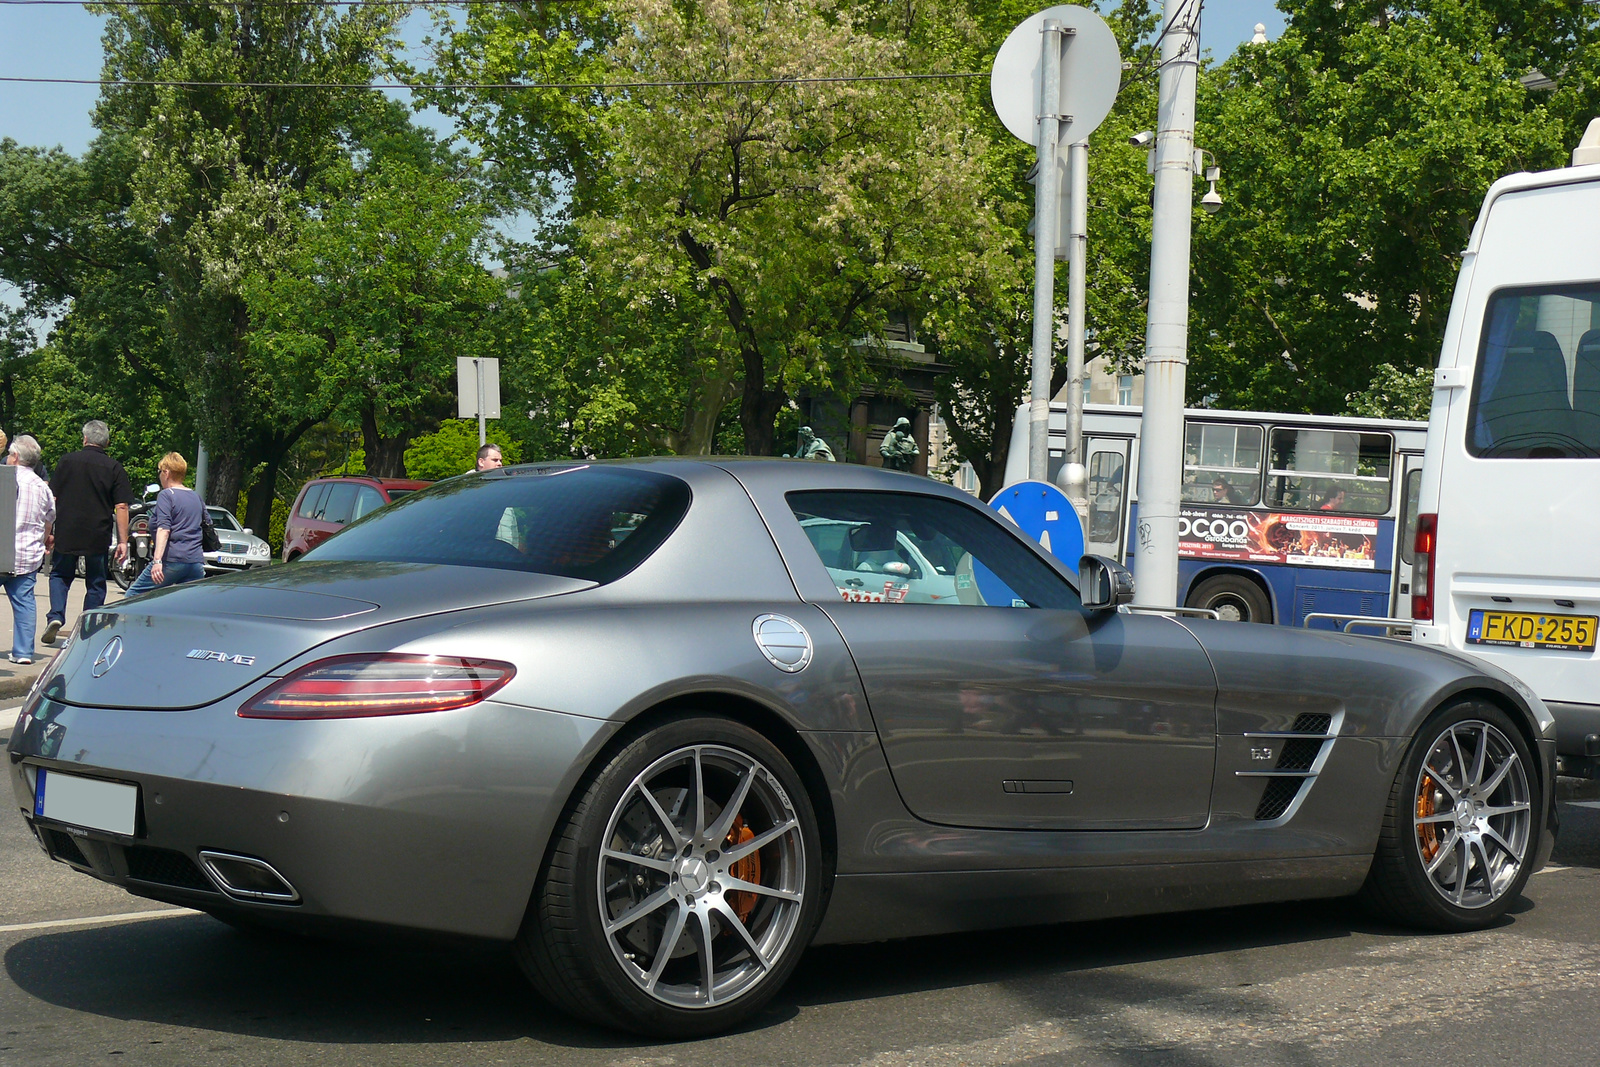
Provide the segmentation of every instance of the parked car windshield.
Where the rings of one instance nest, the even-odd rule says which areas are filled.
[[[219,530],[227,530],[234,531],[242,529],[233,515],[225,509],[220,507],[208,507],[207,510],[215,528]]]
[[[349,560],[451,564],[546,573],[604,583],[622,576],[645,560],[669,535],[687,511],[691,491],[680,479],[651,472],[594,466],[509,468],[484,475],[465,475],[410,494],[390,506],[354,522],[304,557],[309,560]]]

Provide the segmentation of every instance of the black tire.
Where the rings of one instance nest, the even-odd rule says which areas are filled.
[[[1273,620],[1272,608],[1266,593],[1252,580],[1236,575],[1213,576],[1203,581],[1192,590],[1187,601],[1187,606],[1216,610],[1223,621],[1263,623],[1270,624]]]
[[[1523,735],[1501,709],[1481,701],[1466,701],[1437,710],[1418,731],[1393,783],[1373,863],[1360,897],[1381,917],[1406,925],[1448,931],[1481,930],[1500,919],[1525,887],[1543,828],[1537,805],[1541,792],[1536,766]],[[1489,791],[1471,788],[1474,773],[1482,784],[1514,756],[1516,762]],[[1485,809],[1490,812],[1519,805],[1523,811],[1463,818],[1457,812]],[[1484,823],[1494,829],[1494,837],[1473,829]],[[1486,752],[1481,771],[1476,769],[1478,749]],[[1453,880],[1456,899],[1442,880]],[[1450,811],[1438,810],[1442,801],[1450,801]],[[1440,869],[1430,874],[1428,856]],[[1459,800],[1450,797],[1451,788],[1463,794]]]
[[[148,560],[138,559],[133,555],[130,543],[130,551],[123,563],[118,564],[115,559],[115,548],[108,558],[110,575],[121,590],[126,591],[138,578],[148,564]],[[149,520],[148,516],[139,516],[130,525],[130,535],[136,532],[145,532],[148,528]]]
[[[513,950],[519,963],[543,998],[573,1017],[657,1038],[691,1038],[725,1030],[754,1015],[786,983],[820,920],[825,875],[815,812],[802,781],[782,753],[763,736],[735,721],[691,714],[652,727],[617,752],[578,791],[556,833]],[[688,800],[687,787],[673,800],[671,787],[658,784],[673,777],[701,783],[705,798],[704,841],[675,808]],[[717,879],[750,876],[751,855],[763,895],[723,890]],[[728,768],[741,760],[749,762],[741,803],[726,815],[741,780]],[[773,839],[739,860],[727,841],[751,842],[765,836]],[[710,987],[714,1001],[720,984],[726,1002],[703,1004],[685,990]],[[675,825],[669,830],[647,806],[651,798]],[[639,917],[607,934],[606,924],[630,913]],[[733,825],[725,839],[719,833],[724,814]],[[711,959],[710,982],[703,981],[705,959]],[[669,895],[652,909],[638,910],[664,894]],[[661,865],[662,871],[633,865],[641,861]]]

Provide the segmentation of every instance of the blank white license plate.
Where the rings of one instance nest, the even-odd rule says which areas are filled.
[[[244,566],[248,565],[249,560],[247,556],[243,555],[219,554],[218,560],[221,565],[236,566]]]
[[[69,824],[129,836],[134,835],[139,791],[136,786],[63,774],[40,768],[37,773],[34,815]]]

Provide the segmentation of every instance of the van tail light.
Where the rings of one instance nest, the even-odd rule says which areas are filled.
[[[1412,578],[1412,618],[1417,621],[1432,622],[1434,618],[1434,600],[1436,568],[1437,514],[1427,513],[1418,516],[1414,547],[1414,558]]]
[[[505,662],[454,657],[395,654],[358,654],[330,657],[302,667],[260,693],[237,710],[239,717],[302,720],[385,716],[449,710],[469,706],[490,696],[513,678],[516,668]]]

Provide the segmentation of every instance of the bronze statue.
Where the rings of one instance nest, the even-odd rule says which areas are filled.
[[[835,457],[827,443],[816,435],[810,426],[801,426],[799,430],[799,449],[795,455],[799,458],[811,460],[821,460],[829,462],[835,462]]]
[[[886,435],[880,445],[883,467],[894,470],[909,472],[920,452],[919,448],[912,433],[910,420],[902,417]]]

